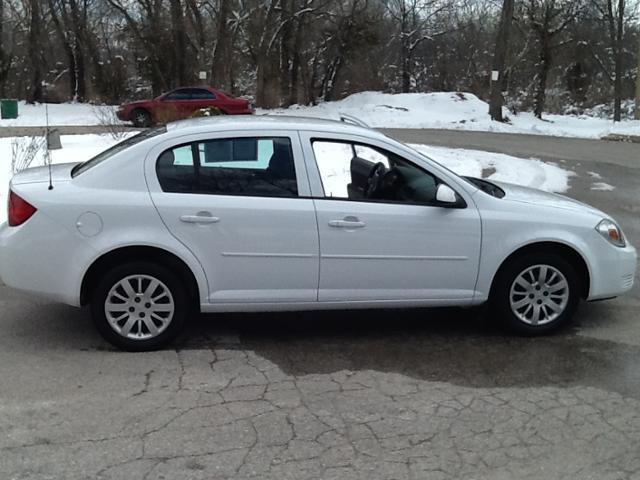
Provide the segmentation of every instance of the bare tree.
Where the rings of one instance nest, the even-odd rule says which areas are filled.
[[[408,93],[411,89],[413,66],[413,56],[416,49],[422,42],[433,39],[444,34],[447,30],[446,25],[439,29],[437,23],[442,14],[450,10],[453,5],[451,1],[445,0],[391,0],[386,4],[390,16],[397,25],[398,33],[394,36],[399,42],[399,56],[401,87],[402,93]]]
[[[177,86],[186,80],[185,63],[185,58],[189,53],[186,47],[188,41],[185,37],[183,22],[182,4],[180,0],[171,0],[170,10],[170,19],[166,18],[167,5],[164,0],[106,0],[122,17],[132,35],[134,45],[143,51],[146,56],[144,63],[150,81],[153,94],[158,95],[168,88]],[[171,32],[168,37],[167,31]]]
[[[84,0],[81,5],[77,0],[48,0],[51,17],[66,54],[69,79],[70,97],[81,102],[85,100],[86,94],[86,81],[85,52],[88,0]]]
[[[537,84],[535,88],[534,114],[541,119],[545,104],[547,83],[555,52],[573,40],[569,39],[562,39],[561,35],[576,18],[580,5],[579,0],[529,0],[527,7],[527,15],[530,27],[536,33],[538,54],[537,71]]]
[[[53,98],[116,102],[159,94],[181,84],[193,83],[196,71],[210,71],[209,84],[234,94],[253,96],[260,107],[275,107],[337,99],[362,90],[401,92],[460,91],[491,99],[490,116],[500,121],[504,102],[517,109],[534,108],[539,117],[543,110],[562,111],[568,106],[578,109],[613,101],[617,118],[624,101],[635,96],[636,47],[640,28],[633,20],[639,0],[139,0],[0,0],[0,93],[43,101],[43,79],[53,86],[69,80],[68,88],[48,89]],[[487,71],[498,70],[498,82],[487,83]]]

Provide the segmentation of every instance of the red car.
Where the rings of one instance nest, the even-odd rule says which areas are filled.
[[[136,127],[146,127],[156,123],[163,123],[188,117],[198,110],[204,108],[215,107],[225,114],[254,114],[255,108],[248,100],[233,98],[217,90],[206,87],[189,87],[175,89],[154,99],[138,101],[124,104],[119,107],[116,113],[118,118],[123,121],[131,121]]]

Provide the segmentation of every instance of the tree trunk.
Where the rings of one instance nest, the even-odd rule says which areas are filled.
[[[188,77],[186,70],[186,50],[187,42],[185,29],[183,9],[181,0],[170,0],[171,23],[173,44],[173,56],[172,60],[173,66],[172,82],[174,87],[190,83]]]
[[[272,60],[274,59],[267,56],[258,59],[257,69],[256,102],[258,106],[265,108],[274,108],[279,106],[280,93],[278,77],[274,69],[278,64]]]
[[[294,37],[295,42],[293,50],[293,55],[290,76],[290,93],[288,101],[289,105],[295,104],[299,102],[299,73],[301,65],[301,61],[299,49],[295,47],[301,44],[303,26],[305,22],[303,18],[299,18],[297,24]]]
[[[640,40],[639,43],[637,58],[636,79],[636,85],[635,106],[635,119],[640,121]]]
[[[411,55],[408,43],[409,39],[405,39],[403,35],[401,43],[401,89],[402,93],[409,93],[411,89]]]
[[[42,18],[40,4],[40,0],[29,0],[30,14],[30,24],[28,38],[28,53],[31,70],[31,80],[27,97],[28,103],[43,102],[43,88],[42,84],[43,80],[42,65],[42,37],[41,32]]]
[[[217,20],[217,36],[213,54],[212,73],[211,77],[213,85],[217,88],[232,93],[233,87],[233,80],[231,74],[231,39],[228,24],[231,6],[230,4],[231,0],[220,0],[220,8]]]
[[[549,44],[549,39],[547,39],[545,35],[542,39],[541,51],[539,63],[538,80],[538,85],[536,90],[534,112],[537,118],[542,119],[546,97],[546,88],[551,62],[551,54]]]
[[[77,99],[78,86],[77,65],[75,54],[75,50],[66,40],[64,48],[67,53],[68,62],[67,62],[69,82],[69,94],[72,101]]]
[[[623,52],[624,28],[625,0],[618,0],[618,8],[616,22],[616,32],[614,41],[615,69],[614,92],[614,122],[621,122],[621,117],[622,92],[623,86],[622,82],[623,70]]]
[[[400,57],[401,93],[409,93],[411,88],[411,62],[410,35],[408,25],[408,14],[403,0],[400,9]]]
[[[79,40],[77,40],[75,49],[76,65],[76,70],[77,88],[75,93],[75,97],[76,101],[80,102],[84,102],[86,98],[86,70],[84,58],[84,52],[82,48],[79,43]]]
[[[6,83],[9,73],[12,61],[12,52],[7,51],[2,41],[0,41],[0,97],[4,97],[6,93]],[[0,39],[4,39],[4,12],[5,0],[0,0]]]
[[[290,86],[292,62],[292,51],[295,47],[291,45],[292,37],[292,27],[291,23],[292,19],[290,17],[293,12],[288,0],[281,0],[280,5],[280,57],[279,61],[280,67],[279,75],[280,91],[280,106],[284,106],[289,99],[291,87]]]
[[[502,14],[497,37],[496,42],[492,67],[492,71],[497,71],[499,76],[497,81],[492,81],[491,86],[490,107],[489,112],[492,120],[503,122],[504,120],[502,112],[503,100],[503,91],[506,86],[505,66],[509,43],[514,10],[514,0],[504,0],[502,10]]]
[[[85,55],[86,23],[86,16],[81,14],[78,8],[77,0],[69,0],[69,4],[71,12],[71,16],[73,27],[74,43],[73,47],[75,60],[76,89],[74,93],[74,97],[76,101],[83,102],[86,97],[86,76]],[[86,3],[84,9],[84,13],[86,13]]]

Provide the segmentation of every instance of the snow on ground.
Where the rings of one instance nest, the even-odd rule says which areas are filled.
[[[97,106],[81,103],[64,103],[60,104],[47,104],[49,120],[49,125],[61,126],[72,125],[80,126],[87,125],[98,125],[103,123],[103,119],[112,119],[115,107],[105,106]],[[20,101],[18,107],[18,118],[14,119],[0,119],[0,127],[7,126],[41,126],[46,125],[46,113],[45,104],[30,105],[23,101]]]
[[[461,175],[480,177],[527,186],[553,192],[566,192],[569,187],[569,178],[573,173],[554,164],[547,163],[534,159],[525,159],[481,151],[443,148],[417,144],[413,144],[411,147]],[[62,149],[51,151],[52,163],[64,163],[85,161],[119,141],[109,135],[95,135],[66,135],[61,137]],[[26,146],[31,139],[28,137],[12,137],[8,138],[0,138],[0,206],[0,223],[6,221],[6,207],[8,184],[12,174],[11,168],[12,149],[14,145]],[[333,165],[338,169],[331,173],[336,181],[340,175],[350,175],[347,162],[343,166]],[[30,166],[40,166],[45,164],[44,151],[40,150]],[[369,152],[359,152],[363,157],[368,158]],[[350,183],[339,181],[336,185]],[[603,183],[601,190],[613,189],[604,187]],[[381,159],[371,158],[377,162]]]
[[[66,135],[61,137],[62,149],[51,151],[52,163],[60,163],[79,162],[87,160],[119,141],[108,135]],[[0,138],[0,224],[6,220],[6,210],[8,185],[13,172],[11,162],[13,147],[15,145],[23,149],[27,147],[31,137],[11,137],[7,138]],[[40,149],[31,164],[32,167],[45,165],[44,150]]]
[[[596,182],[591,186],[591,190],[598,191],[611,191],[615,189],[615,187],[611,185],[604,182]]]
[[[569,189],[569,178],[576,173],[566,170],[555,164],[535,159],[524,159],[507,155],[474,150],[454,149],[415,144],[410,146],[460,175],[478,177],[530,187],[551,192],[563,193]]]
[[[543,120],[538,119],[531,113],[525,112],[515,115],[505,112],[512,124],[505,124],[491,121],[488,115],[488,104],[472,94],[447,92],[433,93],[387,94],[376,92],[361,92],[339,101],[322,103],[316,106],[303,106],[295,105],[286,109],[258,110],[259,114],[280,114],[338,119],[341,113],[352,115],[377,128],[419,128],[465,130],[589,138],[600,138],[611,134],[640,135],[640,121],[629,120],[615,124],[610,120],[596,117],[546,114]]]
[[[627,120],[616,124],[610,120],[594,116],[554,115],[545,115],[544,120],[537,119],[532,113],[524,112],[517,115],[507,114],[512,124],[505,124],[491,121],[488,115],[488,104],[471,93],[440,92],[435,93],[387,94],[378,92],[361,92],[339,101],[322,103],[316,106],[292,106],[286,109],[258,110],[257,114],[280,114],[338,119],[341,113],[352,115],[377,128],[420,128],[466,130],[590,138],[600,138],[610,134],[631,135],[640,135],[640,121]],[[96,125],[119,122],[113,115],[114,107],[97,107],[87,104],[68,103],[64,104],[49,104],[49,125]],[[19,103],[19,118],[11,120],[0,120],[0,126],[37,126],[45,124],[45,105],[28,105],[24,102]]]

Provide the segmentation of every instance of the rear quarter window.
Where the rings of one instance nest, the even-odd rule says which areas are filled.
[[[73,178],[87,171],[117,154],[139,143],[148,139],[162,134],[166,132],[166,127],[162,126],[140,132],[139,134],[132,136],[100,153],[94,157],[84,162],[77,165],[72,169],[71,174],[72,178]]]

